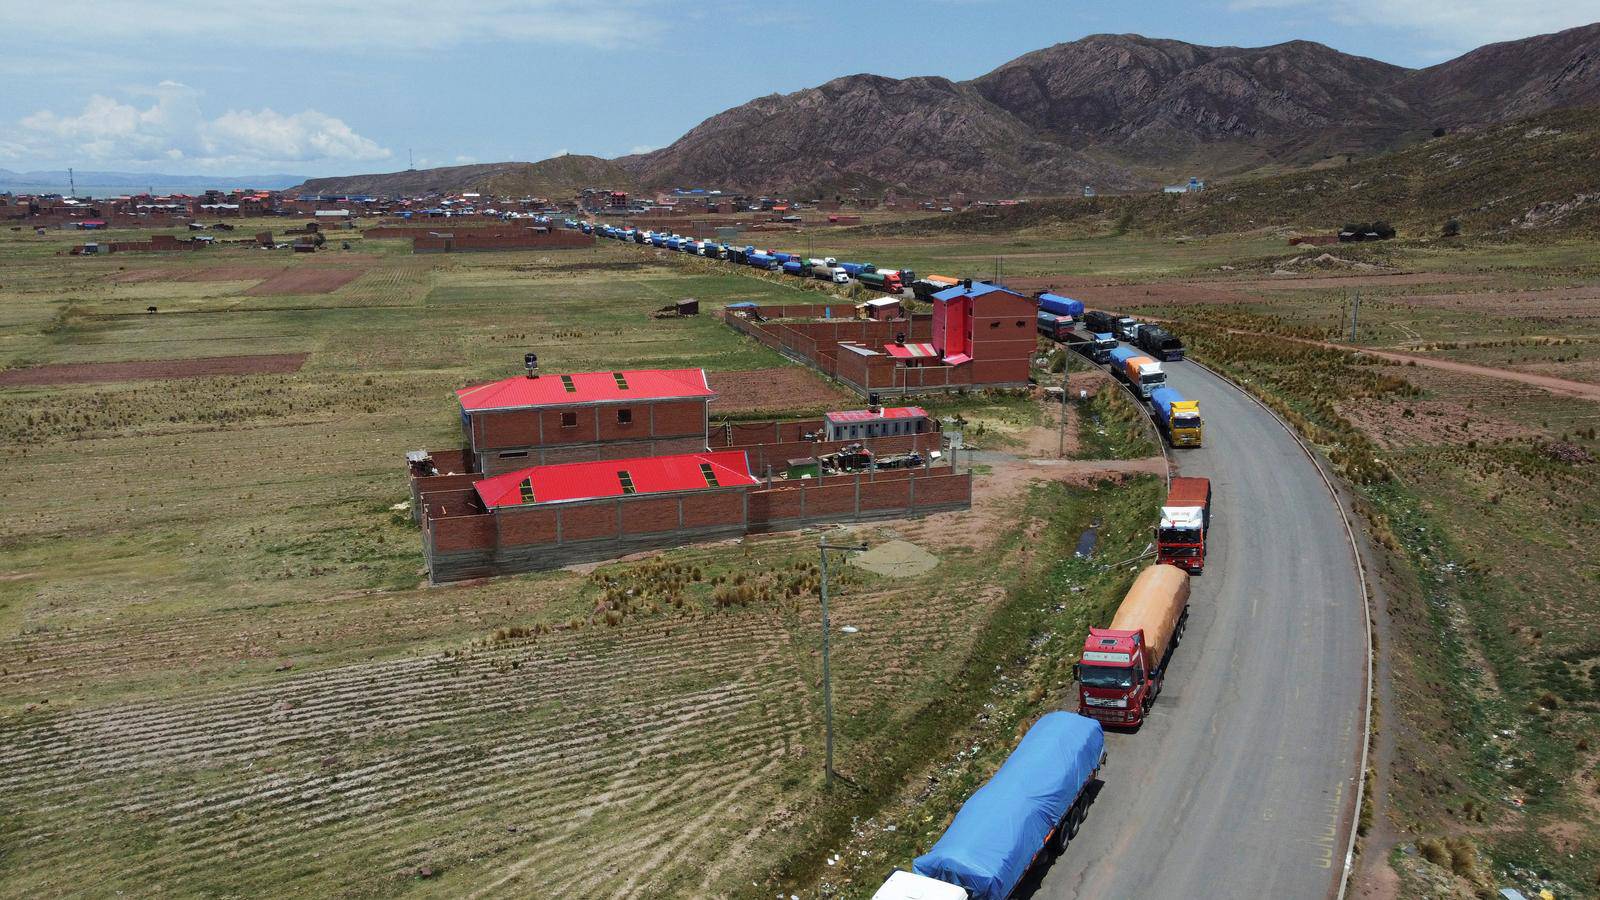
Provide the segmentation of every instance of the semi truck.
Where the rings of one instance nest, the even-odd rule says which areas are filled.
[[[1139,331],[1138,346],[1159,360],[1168,361],[1177,361],[1184,359],[1185,349],[1182,341],[1166,329],[1156,325],[1143,325]]]
[[[795,259],[791,259],[780,264],[782,271],[786,274],[801,277],[806,277],[809,273],[808,267],[801,261]]]
[[[900,279],[900,273],[895,270],[876,270],[869,272],[865,270],[854,276],[863,285],[870,288],[892,294],[898,294],[902,292],[904,286]]]
[[[844,284],[850,282],[850,276],[843,269],[832,266],[820,264],[815,264],[809,267],[810,274],[816,279],[828,281],[838,284]]]
[[[916,299],[925,302],[932,302],[932,296],[936,293],[959,284],[959,279],[935,274],[912,280],[910,286]]]
[[[1121,316],[1101,311],[1086,311],[1083,318],[1084,325],[1089,331],[1099,333],[1109,333],[1120,337],[1128,327],[1137,323],[1130,317]]]
[[[1161,510],[1156,535],[1157,561],[1184,569],[1192,575],[1202,575],[1206,554],[1206,537],[1209,529],[1212,495],[1210,480],[1202,477],[1176,477],[1171,480],[1168,496]]]
[[[1118,343],[1110,333],[1086,333],[1080,330],[1072,330],[1061,338],[1070,348],[1097,363],[1103,364],[1109,362],[1111,350],[1117,349]]]
[[[1080,662],[1075,667],[1080,697],[1080,713],[1108,725],[1135,727],[1141,724],[1161,689],[1169,659],[1186,626],[1190,590],[1188,573],[1176,566],[1159,562],[1141,572],[1118,608],[1108,628],[1090,628]]]
[[[1134,349],[1119,346],[1110,352],[1110,362],[1116,374],[1126,382],[1142,400],[1150,399],[1151,391],[1165,385],[1166,375],[1159,363]]]
[[[780,263],[771,255],[757,252],[755,253],[747,254],[746,260],[747,264],[758,269],[771,270],[776,269]]]
[[[1036,861],[1060,853],[1079,830],[1090,802],[1089,786],[1096,780],[1106,758],[1103,727],[1098,721],[1066,711],[1046,713],[1031,727],[993,777],[967,800],[934,846],[913,861],[911,871],[895,870],[873,896],[873,900],[1006,900]]]
[[[1067,316],[1061,316],[1041,310],[1036,315],[1037,329],[1039,333],[1052,340],[1067,342],[1072,338],[1074,331],[1074,322],[1072,318]]]
[[[1036,297],[1040,311],[1071,320],[1081,319],[1085,313],[1084,304],[1080,301],[1062,296],[1049,292],[1039,292]]]
[[[840,262],[839,266],[845,270],[850,276],[858,278],[864,272],[872,272],[876,271],[876,266],[870,263]]]
[[[1203,436],[1203,424],[1198,401],[1185,399],[1177,390],[1163,385],[1149,392],[1154,416],[1160,429],[1174,448],[1194,448],[1202,446]]]

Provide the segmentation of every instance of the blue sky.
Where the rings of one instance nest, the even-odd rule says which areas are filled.
[[[673,4],[632,0],[483,0],[479,2],[380,0],[317,6],[222,1],[184,5],[164,0],[16,0],[0,8],[0,28],[12,49],[0,62],[0,167],[18,170],[60,168],[189,173],[326,175],[404,169],[411,150],[419,167],[512,159],[537,160],[566,151],[611,156],[663,146],[708,116],[762,94],[791,91],[857,72],[972,78],[1030,50],[1100,32],[1133,32],[1200,43],[1256,46],[1303,38],[1402,65],[1426,66],[1484,44],[1600,21],[1600,0],[1552,0],[1514,5],[1498,0],[1123,0],[936,0],[751,4],[707,0]]]

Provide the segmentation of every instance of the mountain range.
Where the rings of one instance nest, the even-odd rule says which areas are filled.
[[[1189,174],[1211,177],[1303,167],[1393,150],[1442,133],[1476,129],[1555,108],[1600,103],[1600,29],[1600,24],[1488,46],[1426,69],[1409,69],[1300,40],[1261,48],[1212,47],[1133,35],[1095,35],[1028,53],[970,81],[928,76],[899,79],[867,74],[846,76],[794,93],[761,97],[708,118],[666,148],[609,161],[587,156],[481,166],[309,181],[306,190],[405,193],[401,186],[426,183],[431,190],[461,190],[493,184],[540,183],[553,195],[584,186],[648,188],[706,187],[819,196],[859,189],[984,196],[1078,193],[1086,183],[1104,191],[1143,190]]]

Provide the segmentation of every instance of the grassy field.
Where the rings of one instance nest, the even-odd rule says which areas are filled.
[[[934,570],[884,576],[851,566],[837,573],[835,619],[859,630],[835,641],[840,764],[862,791],[822,791],[814,535],[783,535],[676,551],[655,559],[425,589],[418,534],[405,509],[404,451],[459,441],[452,388],[516,371],[530,348],[548,371],[685,364],[727,373],[786,364],[707,317],[655,321],[648,312],[687,295],[710,307],[737,300],[792,300],[793,289],[604,245],[588,251],[411,257],[397,241],[361,241],[311,256],[228,247],[171,256],[58,257],[80,235],[0,233],[0,361],[7,369],[279,353],[307,353],[303,368],[281,374],[14,385],[0,389],[0,452],[9,509],[0,582],[0,779],[0,895],[68,896],[90,883],[105,893],[348,895],[770,896],[773,890],[812,890],[853,823],[901,802],[927,761],[953,757],[949,733],[1012,725],[1055,700],[1070,639],[1060,637],[1108,602],[1125,573],[1065,572],[1037,547],[1099,517],[1106,552],[1142,538],[1155,488],[1137,480],[1123,490],[1052,487],[986,503],[979,541],[953,516],[855,530],[868,543],[909,540],[938,557]],[[1040,412],[1021,397],[976,397],[935,403],[937,413],[963,416],[985,446],[1012,447]],[[261,285],[314,268],[357,273],[327,294],[264,294]],[[1043,617],[1038,602],[1067,577],[1090,588]],[[983,719],[983,705],[1020,682],[1041,687],[1007,699],[1007,719]],[[928,800],[922,815],[947,816],[957,794]]]

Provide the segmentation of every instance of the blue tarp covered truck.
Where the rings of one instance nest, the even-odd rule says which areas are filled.
[[[1105,743],[1101,724],[1084,716],[1060,711],[1045,715],[1035,723],[993,777],[966,801],[942,836],[927,853],[914,859],[911,872],[895,871],[874,896],[874,900],[910,900],[914,898],[948,898],[964,900],[1006,900],[1037,858],[1063,850],[1083,819],[1089,800],[1088,789],[1105,760]]]
[[[1040,312],[1048,313],[1055,316],[1076,320],[1082,318],[1085,312],[1084,304],[1080,301],[1048,292],[1042,292],[1036,295]]]

